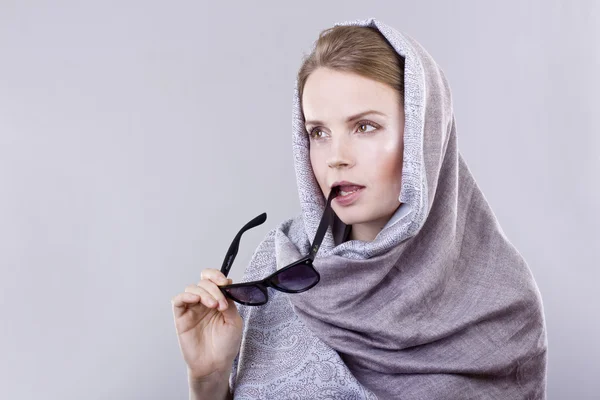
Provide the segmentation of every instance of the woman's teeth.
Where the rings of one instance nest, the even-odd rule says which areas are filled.
[[[348,192],[341,190],[340,192],[341,196],[344,196],[355,192],[359,189],[351,191],[349,191]]]

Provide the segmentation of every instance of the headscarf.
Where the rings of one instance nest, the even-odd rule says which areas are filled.
[[[338,217],[328,230],[313,265],[321,275],[320,283],[305,293],[290,294],[270,291],[271,303],[260,307],[238,306],[245,322],[244,341],[235,368],[241,372],[239,362],[246,363],[243,377],[238,383],[258,390],[246,398],[311,398],[325,387],[339,394],[351,386],[356,398],[407,399],[545,399],[547,347],[546,329],[541,296],[527,263],[505,234],[458,149],[457,131],[449,85],[443,72],[430,55],[416,40],[372,18],[334,24],[375,27],[405,61],[404,82],[404,154],[399,209],[373,241],[347,240],[339,234],[349,231]],[[301,213],[283,222],[268,234],[255,253],[244,275],[244,281],[259,279],[307,254],[325,206],[325,200],[311,167],[297,80],[293,100],[293,150]],[[302,335],[306,335],[305,354],[319,354],[317,347],[334,360],[330,369],[346,379],[318,381],[292,374],[293,368],[281,363],[276,371],[257,361],[272,349],[265,360],[282,358],[281,339],[287,338],[291,347]],[[327,369],[326,357],[313,357],[311,370],[319,372]],[[287,389],[302,388],[298,397],[270,395],[287,385]],[[279,328],[280,341],[264,337],[266,330]],[[285,324],[284,320],[302,331],[283,336]],[[262,367],[260,378],[250,371],[253,360]],[[277,316],[278,308],[289,312],[286,317]],[[268,374],[276,374],[279,381],[271,379]]]

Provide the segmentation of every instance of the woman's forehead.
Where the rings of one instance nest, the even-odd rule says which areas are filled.
[[[304,116],[307,124],[315,122],[347,122],[352,117],[370,110],[380,113],[379,117],[394,115],[397,108],[399,93],[394,89],[382,83],[351,73],[342,73],[335,71],[317,71],[308,78],[304,89],[302,103]]]

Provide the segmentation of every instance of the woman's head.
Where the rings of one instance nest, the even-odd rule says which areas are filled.
[[[321,32],[314,50],[305,60],[298,74],[299,96],[310,146],[310,158],[312,169],[323,194],[327,196],[333,184],[342,181],[354,183],[361,187],[355,194],[339,196],[333,203],[333,208],[340,219],[347,225],[352,225],[352,238],[368,241],[373,240],[399,206],[403,157],[404,111],[404,61],[376,29],[357,26],[337,26]],[[347,192],[357,188],[343,187]]]

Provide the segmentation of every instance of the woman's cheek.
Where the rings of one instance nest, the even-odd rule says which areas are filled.
[[[324,158],[323,152],[318,149],[311,148],[309,153],[311,165],[313,172],[322,191],[325,195],[327,193],[325,180],[326,178],[325,174],[326,166],[326,162]]]
[[[401,186],[401,179],[402,161],[401,144],[396,140],[390,139],[377,143],[370,144],[364,148],[362,152],[363,158],[361,163],[368,169],[367,173],[370,179],[371,183],[381,191],[380,195],[395,197],[398,193]]]

